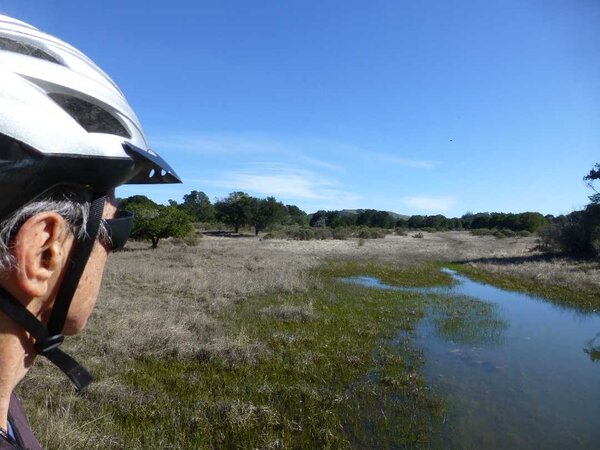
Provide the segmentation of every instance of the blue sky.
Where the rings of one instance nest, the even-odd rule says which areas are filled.
[[[0,1],[0,11],[30,23],[73,44],[89,56],[119,84],[141,120],[152,147],[168,160],[184,179],[184,185],[155,187],[133,186],[119,189],[119,196],[144,194],[158,201],[179,200],[190,190],[203,190],[212,199],[240,189],[262,198],[269,195],[310,212],[320,209],[375,208],[406,214],[442,214],[456,217],[468,211],[567,213],[586,204],[590,192],[581,179],[600,158],[600,4],[597,0],[363,1],[102,1]]]

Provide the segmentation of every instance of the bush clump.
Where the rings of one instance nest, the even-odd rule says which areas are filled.
[[[493,235],[496,237],[501,239],[504,238],[516,237],[517,235],[518,234],[514,231],[509,229],[504,229],[500,230],[497,230],[493,231]]]
[[[313,229],[312,230],[314,235],[314,239],[319,240],[331,239],[333,236],[332,230],[330,228],[322,227],[317,227]]]
[[[361,227],[339,227],[335,228],[323,227],[297,227],[293,226],[271,231],[261,239],[280,239],[303,240],[321,240],[332,239],[345,240],[350,238],[369,239],[380,239],[386,236],[386,230],[377,228]]]
[[[475,229],[471,230],[471,234],[475,236],[489,236],[494,235],[494,230],[492,230],[485,228],[481,228],[479,229]]]
[[[341,240],[345,240],[352,236],[352,231],[350,228],[346,227],[337,227],[339,228],[334,228],[332,231],[332,235],[333,239]]]
[[[382,230],[373,228],[369,228],[366,227],[362,228],[358,231],[357,237],[361,239],[377,239],[384,238],[386,234]]]
[[[583,210],[574,212],[565,217],[563,223],[554,223],[546,227],[539,232],[538,249],[546,251],[557,251],[567,253],[578,257],[593,258],[600,256],[600,204],[595,203],[591,203]]]
[[[401,228],[399,227],[395,229],[395,234],[399,236],[407,236],[407,229],[405,228]]]

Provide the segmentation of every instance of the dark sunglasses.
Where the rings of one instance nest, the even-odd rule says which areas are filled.
[[[102,220],[107,231],[108,238],[106,244],[110,250],[115,250],[123,248],[128,239],[132,229],[134,215],[133,212],[127,211],[117,211],[117,212],[114,218]]]

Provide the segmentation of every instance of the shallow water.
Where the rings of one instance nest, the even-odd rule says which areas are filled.
[[[485,302],[487,310],[479,315],[463,318],[445,315],[432,306],[416,330],[416,344],[423,349],[425,360],[424,373],[429,385],[447,399],[448,414],[442,427],[439,446],[448,448],[600,448],[600,315],[584,314],[559,307],[540,298],[500,289],[473,281],[450,270],[445,270],[456,282],[449,288],[402,288],[386,285],[371,277],[355,277],[342,280],[370,287],[435,294],[450,295],[458,301],[466,296]]]

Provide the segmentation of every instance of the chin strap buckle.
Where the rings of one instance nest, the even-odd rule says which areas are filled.
[[[46,356],[52,351],[58,348],[64,340],[64,335],[60,334],[49,336],[44,340],[40,342],[35,342],[35,349],[37,353],[41,355]]]
[[[48,337],[40,342],[36,342],[35,349],[38,353],[48,359],[63,371],[75,386],[77,391],[84,389],[93,379],[90,373],[80,364],[68,355],[58,348],[64,340],[64,335],[60,334],[56,334]]]

